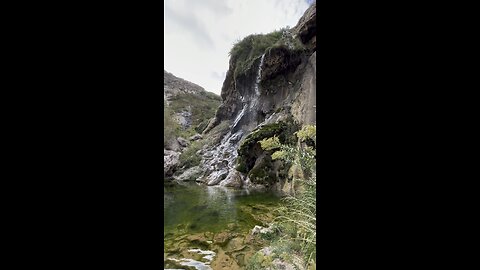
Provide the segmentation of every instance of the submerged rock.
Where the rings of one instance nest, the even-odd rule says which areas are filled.
[[[210,244],[207,237],[203,234],[205,233],[196,233],[198,234],[191,235],[187,237],[187,240],[190,241],[191,244],[205,247],[209,247],[210,245]]]
[[[231,239],[235,236],[231,233],[227,232],[222,232],[220,233],[215,235],[213,240],[215,244],[222,246],[226,245],[230,239]]]

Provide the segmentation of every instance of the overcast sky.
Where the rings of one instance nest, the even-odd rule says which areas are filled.
[[[228,68],[228,53],[235,42],[251,34],[269,33],[287,26],[294,27],[304,12],[313,0],[165,0],[164,47],[165,62],[164,69],[178,77],[182,78],[202,86],[208,91],[219,94]]]

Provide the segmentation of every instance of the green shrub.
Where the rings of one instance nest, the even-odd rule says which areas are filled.
[[[191,108],[192,117],[192,121],[191,126],[196,127],[206,121],[213,117],[221,103],[221,98],[212,93],[209,93],[204,95],[194,94],[179,94],[170,98],[170,105],[172,112],[179,113],[187,108]]]
[[[232,48],[229,53],[230,57],[236,62],[234,73],[234,77],[238,76],[245,73],[260,56],[265,53],[266,49],[270,47],[276,43],[282,36],[283,30],[279,30],[268,34],[262,34],[250,35],[241,40],[237,41]]]
[[[167,106],[165,102],[164,103],[164,132],[165,130],[164,137],[164,147],[167,143],[167,142],[171,140],[176,138],[176,136],[180,129],[180,127],[177,122],[173,119],[174,117],[174,113],[171,109],[171,108]]]
[[[290,248],[299,252],[304,256],[304,261],[310,264],[315,264],[314,260],[316,253],[316,173],[315,152],[314,147],[306,145],[304,142],[309,141],[316,145],[316,126],[306,126],[296,133],[299,141],[296,147],[288,145],[282,144],[278,137],[274,137],[263,139],[260,143],[263,149],[273,151],[272,159],[278,159],[283,160],[288,164],[292,166],[300,167],[302,171],[302,177],[298,177],[294,174],[292,180],[300,183],[302,188],[298,193],[291,196],[287,196],[284,200],[284,205],[279,209],[280,215],[277,219],[284,236],[283,243],[278,245],[281,249]],[[276,253],[288,252],[288,250],[281,250]],[[296,247],[297,242],[300,246]]]
[[[256,60],[263,54],[270,51],[273,48],[283,47],[289,50],[300,52],[305,51],[305,48],[301,41],[297,38],[293,38],[287,28],[283,28],[268,34],[258,34],[250,35],[241,40],[237,41],[232,48],[229,53],[235,64],[234,75],[235,78],[240,75],[245,74],[251,67]]]
[[[179,166],[182,167],[189,168],[200,165],[201,159],[201,158],[196,152],[202,148],[203,144],[203,140],[199,140],[199,141],[192,142],[181,154],[179,158]]]
[[[247,261],[246,268],[248,270],[262,270],[267,269],[272,266],[272,264],[273,258],[270,256],[266,256],[262,253],[261,252],[257,252]]]

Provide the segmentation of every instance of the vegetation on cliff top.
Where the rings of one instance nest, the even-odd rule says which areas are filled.
[[[264,53],[273,48],[280,47],[284,47],[296,50],[303,50],[304,48],[303,44],[297,39],[292,37],[288,28],[283,28],[268,34],[256,34],[250,35],[241,40],[237,41],[229,52],[230,57],[235,61],[234,77],[244,74],[249,70],[255,61]]]

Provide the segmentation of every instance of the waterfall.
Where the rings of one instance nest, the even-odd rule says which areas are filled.
[[[261,56],[261,57],[257,72],[257,74],[254,86],[254,91],[255,95],[254,96],[251,100],[249,108],[252,109],[257,105],[259,96],[260,96],[259,85],[261,78],[262,66],[264,61],[265,53]],[[245,96],[242,95],[241,98],[242,104],[243,102],[243,107],[235,119],[231,128],[235,128],[240,120],[241,120],[245,113],[245,108],[246,110],[247,104],[244,102],[246,101]]]
[[[258,99],[260,95],[259,86],[261,79],[262,66],[264,61],[265,53],[261,56],[260,62],[258,68],[257,75],[254,86],[254,91],[255,95],[252,99],[252,101],[250,105],[250,109],[253,109],[258,103]]]
[[[261,80],[261,78],[262,66],[264,61],[265,53],[261,56],[261,58],[260,63],[258,68],[257,75],[254,88],[255,90],[256,97],[258,97],[260,95],[259,88],[259,84]]]
[[[240,95],[239,98],[243,106],[235,118],[230,128],[230,131],[225,134],[220,143],[220,144],[209,150],[206,155],[203,164],[205,168],[208,168],[208,175],[205,182],[209,185],[217,185],[227,177],[231,171],[235,170],[234,168],[236,159],[238,155],[237,150],[241,139],[245,131],[241,129],[236,129],[241,120],[247,115],[249,118],[253,115],[257,115],[255,111],[260,96],[259,85],[261,81],[262,68],[264,61],[265,54],[263,54],[260,59],[258,68],[255,80],[251,86],[254,91],[248,91],[246,95]]]
[[[206,168],[210,171],[207,179],[206,183],[210,185],[216,185],[220,183],[228,174],[234,167],[236,158],[238,157],[237,150],[240,140],[243,136],[243,132],[244,131],[240,130],[232,134],[231,130],[223,136],[221,143],[208,151],[212,157],[206,159],[203,163]]]
[[[232,128],[235,128],[243,116],[245,112],[246,106],[246,105],[245,103],[242,109],[234,121]]]

